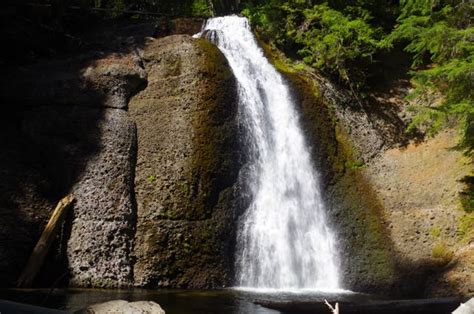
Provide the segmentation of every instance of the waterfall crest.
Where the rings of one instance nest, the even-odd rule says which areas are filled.
[[[312,165],[310,153],[307,147],[296,110],[288,88],[282,77],[267,60],[252,33],[246,18],[235,16],[228,16],[208,19],[201,34],[206,34],[220,49],[226,57],[238,82],[239,102],[239,118],[249,137],[247,143],[250,156],[250,175],[247,179],[252,197],[250,206],[241,217],[237,239],[236,266],[236,284],[242,287],[280,289],[317,289],[326,290],[339,288],[338,258],[334,235],[328,226],[316,172]]]

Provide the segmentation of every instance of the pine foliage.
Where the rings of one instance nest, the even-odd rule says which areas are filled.
[[[444,127],[456,125],[460,127],[462,138],[459,144],[468,154],[472,154],[474,145],[474,30],[472,22],[474,15],[474,7],[471,1],[461,0],[403,0],[399,2],[371,0],[330,1],[292,0],[275,0],[261,1],[247,1],[243,13],[248,16],[259,33],[285,51],[291,54],[293,50],[307,64],[334,76],[340,81],[357,90],[364,89],[369,66],[380,52],[402,46],[412,57],[412,68],[410,72],[413,88],[408,98],[413,104],[412,109],[416,114],[408,130],[419,128],[430,134],[434,134]]]
[[[462,131],[462,139],[459,145],[468,150],[467,154],[472,154],[473,145],[474,93],[474,28],[472,24],[474,9],[470,3],[462,1],[407,0],[403,0],[400,5],[401,13],[398,19],[399,24],[385,40],[389,45],[397,41],[406,42],[405,50],[413,54],[412,77],[414,89],[408,97],[418,104],[411,109],[417,113],[409,129],[421,127],[431,134],[438,132],[443,126],[457,123]]]

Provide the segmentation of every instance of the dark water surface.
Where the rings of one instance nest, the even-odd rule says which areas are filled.
[[[281,311],[269,309],[253,302],[273,302],[300,301],[304,302],[328,299],[329,300],[364,301],[373,298],[367,295],[351,294],[339,294],[291,293],[280,293],[270,292],[266,293],[235,290],[231,289],[215,290],[169,290],[165,289],[153,290],[134,289],[124,290],[72,289],[57,289],[51,292],[46,289],[11,289],[0,291],[0,299],[69,311],[76,311],[91,304],[120,299],[131,301],[150,300],[159,303],[168,314],[207,313],[229,313],[233,314],[254,313],[260,314],[281,313]]]
[[[459,300],[454,298],[448,299],[414,300],[401,301],[384,299],[373,295],[350,293],[332,293],[310,292],[303,293],[255,292],[229,289],[215,290],[169,290],[165,289],[153,290],[136,289],[122,290],[76,289],[57,289],[51,292],[46,289],[9,289],[0,291],[0,299],[21,303],[74,312],[92,304],[115,300],[139,301],[143,300],[154,301],[160,304],[167,314],[184,314],[193,313],[220,314],[224,313],[237,314],[251,313],[262,314],[287,313],[330,313],[323,303],[324,299],[333,302],[339,302],[341,307],[341,314],[352,313],[449,313],[456,308]]]

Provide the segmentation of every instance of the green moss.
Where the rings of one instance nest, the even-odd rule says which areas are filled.
[[[302,71],[305,69],[305,65],[299,62],[297,63],[293,62],[289,59],[285,57],[282,53],[271,44],[267,44],[264,40],[258,39],[260,47],[263,49],[265,55],[276,69],[280,72],[286,74],[294,74]]]
[[[383,224],[383,208],[375,192],[365,178],[363,172],[347,170],[336,187],[346,192],[343,201],[347,209],[344,213],[344,220],[351,230],[357,230],[360,236],[352,237],[350,241],[352,250],[356,254],[360,256],[360,263],[370,271],[370,275],[378,283],[386,283],[396,281],[396,266],[392,255],[389,250],[391,243]]]
[[[464,190],[460,193],[460,199],[462,207],[465,212],[470,213],[474,212],[474,176],[467,176],[462,179],[462,181],[465,185],[465,186]]]
[[[350,161],[346,161],[345,166],[346,169],[355,170],[357,170],[362,168],[366,165],[365,164],[364,162],[359,160],[355,161],[349,160]]]
[[[177,58],[173,59],[167,60],[167,75],[170,76],[179,76],[181,73],[181,59]]]
[[[441,228],[437,226],[433,226],[435,227],[430,228],[429,233],[430,231],[430,235],[436,238],[439,238],[441,234]]]
[[[294,64],[293,68],[298,71],[302,71],[306,69],[306,66],[302,63],[298,63]]]
[[[151,175],[147,177],[147,181],[151,183],[152,183],[156,180],[156,176],[152,175]]]
[[[462,242],[466,242],[471,241],[474,237],[474,213],[470,213],[460,217],[458,221],[457,232],[458,237],[459,237]]]
[[[159,219],[173,220],[179,217],[173,210],[163,210],[157,215]]]
[[[190,191],[189,185],[186,183],[182,183],[180,187],[182,193],[186,195],[188,195]]]
[[[434,245],[432,249],[432,257],[438,260],[442,264],[448,264],[452,259],[454,255],[454,253],[446,247],[444,243],[439,242]]]
[[[215,75],[216,78],[227,79],[233,78],[232,72],[231,72],[226,59],[217,47],[206,39],[198,38],[194,42],[205,56],[205,58],[200,58],[195,62],[200,62],[199,66],[205,70],[208,74]],[[213,92],[213,90],[208,91],[203,91],[207,93]]]

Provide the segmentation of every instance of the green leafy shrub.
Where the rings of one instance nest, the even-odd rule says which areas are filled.
[[[304,10],[304,22],[296,31],[296,42],[304,46],[298,52],[306,63],[320,69],[333,73],[337,73],[338,77],[348,83],[353,82],[357,84],[357,89],[364,81],[364,71],[357,65],[363,65],[371,62],[373,55],[380,47],[381,31],[367,23],[366,19],[368,18],[367,12],[364,13],[365,18],[353,17],[346,15],[339,11],[332,9],[326,4],[321,4],[309,9]]]
[[[211,9],[207,0],[194,0],[191,7],[192,15],[195,16],[205,17],[209,17],[213,15],[212,9]]]

